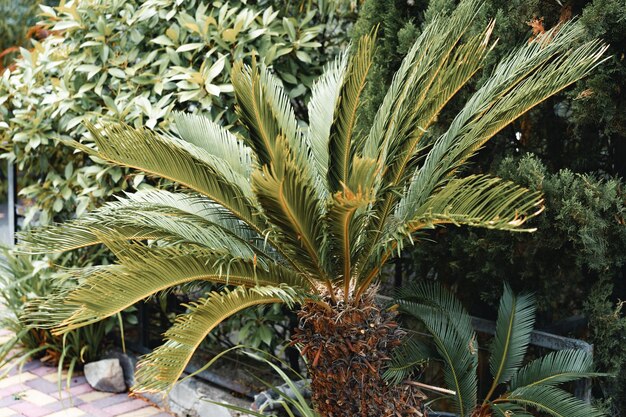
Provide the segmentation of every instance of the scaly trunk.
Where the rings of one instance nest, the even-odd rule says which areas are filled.
[[[313,302],[305,303],[299,313],[300,324],[293,338],[293,343],[300,343],[303,347],[303,353],[307,359],[311,384],[313,404],[322,417],[389,417],[422,416],[421,400],[425,398],[422,392],[409,385],[389,386],[382,378],[393,349],[399,345],[404,334],[395,321],[395,313],[379,308],[374,301],[374,290],[369,295],[363,298],[358,305],[334,305],[330,312],[322,306]]]

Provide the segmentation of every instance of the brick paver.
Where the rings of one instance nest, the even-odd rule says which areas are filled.
[[[141,399],[130,397],[125,393],[119,394],[106,393],[95,391],[87,384],[84,377],[76,373],[72,377],[68,391],[66,379],[62,380],[60,392],[57,380],[57,369],[45,366],[38,361],[32,361],[25,365],[21,372],[10,372],[8,376],[0,379],[0,417],[171,417],[171,415]],[[0,338],[7,335],[6,330],[0,330]]]

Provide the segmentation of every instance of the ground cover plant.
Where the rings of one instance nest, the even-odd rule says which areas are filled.
[[[104,243],[118,258],[115,264],[72,270],[81,286],[30,306],[32,323],[51,326],[57,335],[106,318],[153,294],[182,283],[203,280],[228,285],[190,304],[165,335],[165,343],[140,361],[135,390],[167,390],[176,382],[197,346],[220,321],[250,306],[281,302],[298,310],[300,325],[294,339],[307,359],[315,410],[323,416],[362,416],[421,415],[421,394],[411,384],[389,385],[382,379],[392,352],[405,335],[396,325],[394,312],[376,305],[374,298],[380,268],[423,230],[447,224],[526,232],[525,222],[542,211],[541,194],[488,175],[458,176],[459,169],[495,134],[533,106],[585,76],[601,62],[605,47],[600,41],[579,42],[584,32],[578,23],[566,23],[513,50],[471,96],[442,135],[433,135],[430,128],[439,113],[482,65],[493,44],[490,39],[493,23],[477,34],[465,33],[479,9],[479,1],[466,0],[449,16],[437,17],[425,28],[405,58],[368,132],[355,129],[360,96],[372,61],[375,39],[366,36],[334,62],[312,88],[308,124],[298,123],[286,93],[270,70],[259,61],[236,62],[231,73],[239,121],[246,135],[238,135],[203,117],[178,113],[173,131],[158,133],[147,129],[107,123],[89,127],[95,147],[74,142],[74,146],[97,159],[175,181],[189,191],[145,190],[131,194],[71,222],[22,234],[22,250],[33,252],[64,251]]]
[[[0,328],[11,330],[15,335],[0,346],[0,376],[15,366],[20,367],[29,360],[36,358],[49,365],[58,367],[60,376],[63,368],[69,369],[68,385],[74,370],[88,362],[99,359],[106,348],[104,341],[107,333],[111,331],[117,321],[115,317],[86,326],[61,336],[52,335],[49,329],[30,326],[25,317],[25,308],[28,301],[40,297],[46,297],[58,289],[59,282],[67,278],[63,273],[58,271],[49,259],[44,259],[40,256],[29,256],[16,253],[4,248],[0,260],[0,303],[3,307],[0,317]],[[54,258],[57,265],[62,265],[66,254]],[[70,288],[76,284],[69,279],[64,285]]]
[[[428,359],[424,352],[437,352],[435,359],[443,364],[445,385],[455,393],[447,398],[452,400],[453,410],[461,416],[481,417],[494,416],[530,416],[536,413],[555,416],[588,417],[605,415],[587,403],[574,397],[558,386],[577,380],[601,375],[593,371],[593,354],[580,350],[570,349],[555,351],[524,364],[524,360],[528,349],[535,316],[535,298],[528,294],[516,295],[506,283],[500,300],[495,335],[490,347],[489,368],[492,377],[484,397],[480,397],[478,376],[479,354],[478,339],[471,322],[471,318],[462,305],[452,294],[438,284],[426,283],[399,291],[397,302],[401,311],[420,321],[432,337],[433,350],[411,338],[393,359],[394,363],[386,375],[389,380],[402,381],[416,369],[422,368]]]

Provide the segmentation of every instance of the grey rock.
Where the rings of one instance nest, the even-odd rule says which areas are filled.
[[[104,359],[118,359],[122,368],[124,376],[124,380],[127,388],[131,388],[135,382],[135,373],[137,361],[136,357],[123,352],[120,350],[111,350],[104,355]]]
[[[84,366],[85,377],[90,386],[96,390],[101,391],[117,393],[124,392],[126,391],[126,384],[124,380],[124,375],[123,370],[118,359],[114,358],[112,359],[105,359],[98,361],[89,363]]]

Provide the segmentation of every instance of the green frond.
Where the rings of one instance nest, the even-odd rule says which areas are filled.
[[[598,41],[588,42],[574,49],[567,49],[580,41],[585,29],[578,23],[566,23],[549,31],[518,49],[500,63],[489,78],[477,92],[472,95],[445,133],[437,139],[413,178],[422,197],[416,202],[421,205],[445,177],[449,176],[457,169],[478,149],[488,140],[522,114],[552,95],[563,89],[585,76],[596,66],[602,62],[601,58],[607,48]]]
[[[341,88],[338,105],[335,109],[333,122],[328,143],[329,162],[327,166],[329,188],[331,193],[342,191],[349,181],[352,169],[352,162],[356,151],[355,146],[356,141],[354,136],[358,110],[362,92],[365,86],[366,79],[373,62],[375,37],[365,36],[359,40],[356,52],[350,58]]]
[[[501,297],[496,324],[496,331],[491,349],[491,354],[489,364],[491,373],[494,379],[489,393],[486,397],[486,402],[498,385],[509,381],[521,366],[530,340],[530,336],[534,326],[535,314],[534,298],[529,294],[515,295],[509,286],[505,283],[503,296]]]
[[[248,179],[238,174],[224,161],[188,142],[158,135],[148,130],[119,126],[104,129],[104,135],[91,126],[90,130],[97,144],[99,157],[112,163],[137,169],[177,182],[211,199],[233,213],[237,217],[257,229],[264,229],[259,217],[255,215],[257,206],[252,193]]]
[[[407,313],[421,321],[433,337],[434,343],[440,358],[444,364],[444,379],[448,388],[456,392],[454,399],[455,407],[459,414],[464,416],[475,407],[477,398],[477,384],[478,348],[470,317],[456,298],[439,285],[429,284],[422,284],[401,292],[400,297],[397,301],[401,311]]]
[[[103,319],[119,312],[141,300],[177,285],[201,280],[224,284],[251,287],[259,285],[279,285],[284,284],[305,289],[310,288],[309,283],[289,269],[270,262],[264,269],[253,260],[234,258],[225,251],[211,250],[196,248],[152,247],[135,243],[125,243],[117,240],[108,242],[103,239],[107,245],[117,256],[119,264],[70,270],[80,282],[79,286],[61,297],[44,304],[37,312],[31,315],[31,321],[41,324],[52,321],[55,333],[63,333]],[[58,309],[63,310],[61,315],[54,312]],[[49,313],[52,319],[46,318]]]
[[[370,211],[371,231],[364,240],[364,246],[359,264],[366,265],[374,258],[380,260],[379,251],[383,248],[381,241],[383,237],[381,233],[394,210],[403,185],[398,183],[404,176],[404,168],[419,150],[418,142],[424,132],[434,120],[438,107],[442,107],[467,80],[481,63],[482,52],[464,61],[460,61],[465,54],[453,55],[462,37],[469,27],[480,6],[478,0],[468,0],[461,3],[451,16],[438,16],[426,26],[404,59],[391,84],[375,117],[368,136],[363,142],[363,147],[356,150],[365,157],[377,161],[377,177],[373,184],[376,202]],[[359,272],[360,280],[366,280],[371,268],[364,268]],[[477,45],[481,50],[487,47],[480,42],[473,41],[470,45]],[[449,85],[442,85],[437,81],[440,76],[448,81]],[[469,53],[469,48],[459,47],[459,51]],[[442,74],[442,70],[451,70],[450,75]],[[432,90],[433,86],[441,91]],[[450,94],[446,98],[442,93]]]
[[[288,97],[279,82],[264,65],[258,66],[254,59],[252,67],[245,65],[240,61],[235,62],[231,75],[237,102],[237,112],[242,123],[246,126],[248,133],[246,139],[249,145],[254,151],[261,165],[277,164],[281,162],[277,157],[277,145],[278,136],[285,137],[291,151],[298,154],[303,158],[308,158],[310,152],[306,148],[302,133],[298,125]]]
[[[417,116],[415,112],[427,97],[431,87],[442,68],[448,60],[451,53],[469,27],[480,7],[480,2],[476,0],[468,0],[461,3],[450,16],[438,16],[428,23],[403,60],[399,69],[396,73],[379,109],[376,114],[368,137],[364,143],[362,151],[364,156],[386,161],[386,156],[391,142],[396,141],[412,133],[416,127],[411,123]]]
[[[550,353],[529,363],[518,371],[512,378],[510,382],[510,388],[513,390],[527,386],[547,386],[556,385],[580,379],[604,375],[604,374],[593,372],[593,354],[581,350],[567,349]]]
[[[401,345],[394,349],[390,364],[383,376],[386,381],[392,385],[399,384],[409,378],[411,374],[425,364],[433,355],[428,347],[414,337],[408,337],[403,340]]]
[[[218,124],[203,116],[176,112],[174,114],[175,128],[180,137],[185,140],[228,163],[233,170],[248,179],[256,163],[253,162],[251,150],[238,138],[233,134]]]
[[[268,259],[277,257],[263,242],[263,237],[216,204],[204,197],[180,193],[173,193],[162,190],[139,191],[115,202],[110,202],[80,218],[58,225],[47,226],[31,231],[25,231],[20,234],[20,250],[31,253],[61,252],[102,243],[100,237],[128,240],[161,240],[176,244],[191,243],[211,248],[220,248],[229,250],[234,257],[251,258],[256,255]]]
[[[239,288],[232,291],[225,290],[221,293],[212,292],[205,298],[187,306],[189,312],[177,317],[175,323],[165,334],[166,342],[151,353],[145,356],[140,360],[136,375],[137,381],[132,390],[140,392],[161,391],[168,390],[178,379],[198,346],[215,327],[224,320],[234,314],[251,306],[274,303],[287,303],[290,307],[299,302],[301,298],[295,289],[282,286],[267,287]]]
[[[252,176],[254,191],[266,217],[273,226],[267,233],[276,242],[280,249],[311,275],[324,280],[327,276],[326,261],[323,246],[324,240],[322,220],[323,215],[320,202],[311,180],[302,175],[285,146],[277,146],[282,162],[279,167],[270,167],[264,166],[262,171],[256,171]],[[280,143],[285,141],[279,138]]]
[[[518,388],[509,395],[496,402],[501,403],[509,403],[533,409],[555,417],[602,417],[606,415],[590,405],[580,400],[565,391],[554,387],[546,386],[530,386],[528,387]]]
[[[308,105],[309,125],[307,133],[307,137],[315,163],[318,178],[326,181],[329,164],[329,139],[336,109],[338,105],[340,93],[348,63],[349,48],[328,65],[322,75],[314,82],[311,92],[311,97]],[[323,198],[328,194],[328,187],[324,186]]]
[[[533,231],[534,229],[522,228],[526,221],[543,211],[542,196],[539,192],[531,192],[527,189],[508,181],[485,175],[475,175],[464,178],[447,180],[443,182],[438,191],[433,194],[420,207],[415,204],[419,199],[419,186],[417,182],[413,182],[399,204],[397,215],[403,222],[408,222],[410,232],[438,224],[452,223],[458,225],[465,225],[493,229],[513,231]]]
[[[429,131],[441,111],[482,66],[485,57],[490,49],[489,39],[496,22],[491,22],[484,32],[473,37],[466,42],[458,45],[446,55],[443,63],[437,72],[427,92],[421,92],[419,103],[415,109],[408,129],[403,135],[392,139],[385,154],[385,160],[380,163],[386,168],[386,179],[382,181],[390,187],[404,186],[410,179],[413,173],[418,166],[420,159],[416,157],[429,143],[433,138]]]

